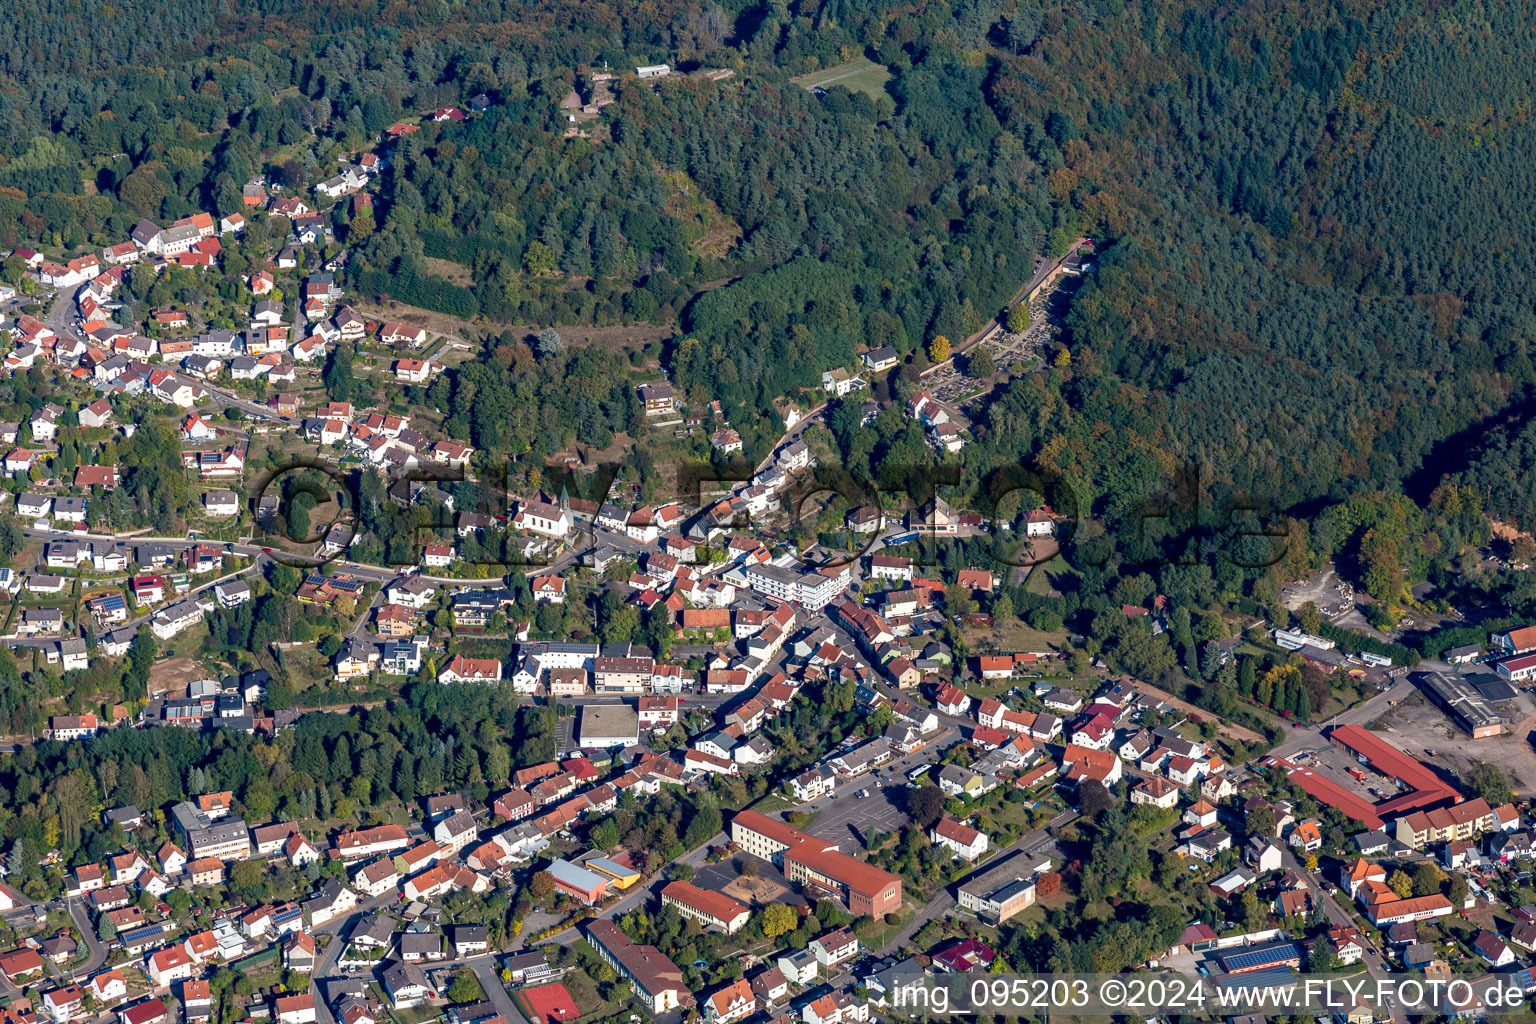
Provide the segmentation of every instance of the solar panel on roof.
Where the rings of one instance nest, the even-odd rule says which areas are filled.
[[[1296,943],[1286,942],[1267,947],[1251,948],[1238,953],[1223,955],[1218,958],[1225,970],[1229,972],[1249,970],[1266,965],[1302,958],[1302,950]]]

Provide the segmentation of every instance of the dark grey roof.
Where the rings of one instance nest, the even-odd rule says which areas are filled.
[[[441,952],[442,948],[442,935],[436,931],[415,932],[407,931],[401,935],[399,942],[400,950],[402,955],[420,955]]]

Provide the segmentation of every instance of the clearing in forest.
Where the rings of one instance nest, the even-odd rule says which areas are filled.
[[[834,84],[841,85],[853,92],[863,92],[874,98],[886,95],[885,86],[891,77],[886,67],[864,58],[791,78],[792,83],[812,91],[818,88],[824,89]]]

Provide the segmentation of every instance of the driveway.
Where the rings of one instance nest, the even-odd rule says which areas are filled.
[[[499,955],[487,955],[474,958],[468,962],[470,968],[475,975],[485,993],[487,999],[510,1024],[528,1024],[526,1017],[519,1009],[499,977],[497,966]]]

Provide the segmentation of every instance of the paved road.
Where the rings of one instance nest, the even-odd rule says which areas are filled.
[[[1388,689],[1351,708],[1347,709],[1324,721],[1310,725],[1302,729],[1296,729],[1270,752],[1274,756],[1289,758],[1302,751],[1322,749],[1329,744],[1322,732],[1326,729],[1343,724],[1366,724],[1388,711],[1394,702],[1400,702],[1415,693],[1416,689],[1406,676],[1397,681]]]
[[[895,759],[873,772],[847,779],[838,779],[831,793],[785,810],[817,814],[833,806],[839,801],[845,802],[856,799],[855,792],[872,785],[905,785],[905,771],[922,763],[932,763],[937,752],[947,747],[952,740],[958,742],[964,738],[949,727],[941,725],[940,729],[927,738],[924,747]]]
[[[76,531],[24,529],[20,532],[25,537],[47,541],[69,539],[131,544],[162,543],[178,552],[195,544],[212,544],[256,561],[275,560],[274,554],[290,560],[321,565],[320,558],[263,546],[198,538],[150,536],[131,532],[119,534],[85,533]],[[392,580],[410,570],[411,566],[381,566],[335,558],[329,564],[341,566],[351,575],[376,582]],[[443,586],[483,587],[495,581],[466,579],[417,573],[421,578]]]
[[[73,323],[77,308],[73,295],[76,289],[59,289],[44,321],[58,336],[84,340],[75,329]],[[215,407],[233,406],[259,419],[283,422],[288,422],[288,418],[279,415],[269,407],[243,398],[231,391],[203,379],[197,382],[209,391]]]
[[[82,337],[74,330],[73,321],[77,308],[73,295],[76,289],[61,289],[55,293],[55,299],[43,321],[56,335],[78,339]]]
[[[759,463],[754,471],[754,475],[764,470],[769,464],[773,462],[779,450],[799,439],[804,432],[817,420],[822,416],[826,409],[826,402],[810,410],[792,427],[788,428],[764,459]]]
[[[349,935],[355,924],[368,914],[380,910],[387,910],[397,907],[400,903],[398,891],[393,889],[358,905],[352,913],[311,929],[312,934],[329,934],[332,939],[317,961],[310,975],[312,993],[314,997],[317,1024],[337,1024],[324,1000],[317,984],[320,980],[339,976],[337,968],[339,957],[346,944],[343,937]]]
[[[74,970],[73,977],[76,981],[86,979],[99,970],[106,960],[107,950],[96,934],[95,929],[90,920],[85,898],[66,899],[70,917],[88,949],[88,958],[83,964]]]
[[[1309,870],[1294,855],[1292,848],[1288,844],[1281,846],[1282,865],[1304,877],[1316,895],[1331,925],[1337,927],[1356,927],[1355,919],[1326,888],[1320,872]],[[1377,980],[1385,979],[1392,972],[1376,948],[1371,947],[1368,940],[1362,940],[1367,947],[1364,957],[1364,963],[1370,976]],[[1393,1006],[1393,1019],[1401,1021],[1403,1015]]]
[[[468,965],[475,975],[485,993],[487,998],[501,1015],[511,1024],[527,1024],[527,1019],[519,1009],[500,979],[497,964],[499,956],[493,955],[482,955],[468,961]]]
[[[956,902],[954,892],[973,878],[994,868],[1005,858],[1020,850],[1029,850],[1049,840],[1053,830],[1075,821],[1080,815],[1077,811],[1067,810],[1056,816],[1039,829],[1017,840],[950,886],[944,887],[915,915],[913,919],[878,952],[883,956],[892,955],[909,946],[914,936],[929,922],[944,916]]]
[[[257,419],[286,423],[293,422],[290,418],[279,414],[270,407],[238,396],[233,392],[206,380],[198,381],[210,394],[213,407],[234,407]]]
[[[185,600],[214,587],[221,583],[250,574],[260,568],[260,562],[256,561],[244,568],[218,577],[191,589],[184,595],[180,596],[179,600]],[[27,647],[47,647],[57,642],[60,637],[20,637],[12,635],[3,638],[12,648]],[[112,630],[137,628],[153,617],[156,611],[149,611],[125,622],[114,625]],[[101,581],[90,580],[85,582],[93,586]]]

